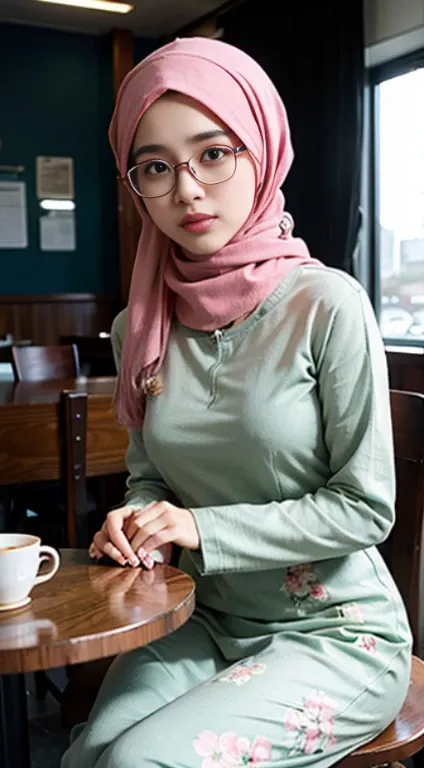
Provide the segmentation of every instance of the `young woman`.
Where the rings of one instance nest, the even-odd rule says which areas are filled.
[[[313,261],[303,241],[293,237],[281,190],[293,158],[285,107],[264,71],[244,53],[219,41],[183,38],[155,52],[128,75],[120,90],[109,134],[120,175],[132,192],[143,221],[128,310],[117,317],[112,341],[120,370],[117,397],[118,418],[130,431],[127,505],[110,513],[89,549],[94,558],[107,554],[121,564],[153,566],[152,551],[174,543],[183,548],[180,564],[197,582],[197,607],[191,620],[174,634],[113,661],[87,725],[75,737],[62,762],[62,768],[220,768],[255,763],[283,768],[331,765],[380,732],[398,713],[408,688],[411,639],[404,608],[396,588],[375,546],[389,535],[394,519],[394,475],[390,412],[384,350],[370,303],[360,285],[346,274]]]

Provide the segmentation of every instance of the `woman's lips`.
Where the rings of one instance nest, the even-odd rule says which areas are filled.
[[[201,234],[209,231],[215,222],[217,217],[205,217],[205,218],[189,221],[181,225],[183,229],[187,232],[197,234]]]

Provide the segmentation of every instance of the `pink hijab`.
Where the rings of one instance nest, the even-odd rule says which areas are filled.
[[[313,263],[305,243],[280,226],[284,218],[284,197],[280,190],[294,158],[285,108],[273,84],[259,65],[242,51],[220,41],[202,38],[178,39],[154,52],[131,71],[121,85],[110,127],[109,136],[120,176],[125,178],[132,142],[139,120],[153,102],[168,90],[178,91],[202,103],[230,128],[247,148],[256,164],[260,187],[254,207],[244,226],[225,247],[202,262],[186,260],[177,246],[155,226],[134,192],[135,203],[142,219],[142,228],[131,282],[127,323],[116,395],[117,416],[120,423],[129,428],[142,428],[145,409],[145,381],[159,372],[166,352],[173,313],[187,327],[208,331],[224,326],[252,310],[272,292],[287,273],[299,264]]]

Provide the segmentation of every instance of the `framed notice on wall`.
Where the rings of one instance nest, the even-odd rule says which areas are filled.
[[[6,181],[0,181],[0,248],[6,249],[25,248],[28,246],[27,214],[26,205],[26,185],[24,182]]]
[[[74,182],[73,159],[68,157],[37,156],[36,160],[36,181],[37,197],[40,199],[65,199],[69,200],[74,198]]]
[[[40,249],[43,251],[74,251],[76,247],[75,216],[73,211],[51,211],[40,218]]]

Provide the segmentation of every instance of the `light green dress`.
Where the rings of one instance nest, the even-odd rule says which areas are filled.
[[[119,658],[109,672],[87,726],[75,740],[63,759],[62,768],[177,768],[221,768],[258,763],[282,768],[315,765],[326,768],[378,733],[395,717],[405,697],[409,678],[411,638],[403,604],[376,546],[389,535],[394,519],[394,465],[385,354],[370,302],[359,284],[343,272],[313,265],[296,267],[250,317],[237,327],[212,333],[193,330],[175,320],[163,368],[164,394],[148,399],[144,430],[131,434],[127,501],[142,506],[153,500],[167,499],[194,512],[202,545],[198,552],[183,551],[179,565],[196,580],[197,606],[194,616],[184,627],[163,640]],[[114,321],[113,344],[119,360],[126,319],[125,311]]]

